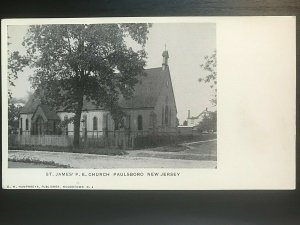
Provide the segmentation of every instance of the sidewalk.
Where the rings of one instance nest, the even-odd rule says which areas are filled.
[[[146,157],[141,157],[137,155],[142,152],[136,151],[131,151],[128,155],[120,156],[110,156],[90,154],[76,153],[54,152],[36,151],[14,150],[8,151],[9,159],[13,159],[16,161],[21,161],[26,159],[30,159],[47,162],[54,162],[61,165],[68,165],[73,168],[117,168],[215,168],[217,164],[217,161],[207,160],[191,160],[177,159]],[[165,153],[158,152],[158,154],[170,155],[171,152]],[[175,154],[173,151],[171,154]]]

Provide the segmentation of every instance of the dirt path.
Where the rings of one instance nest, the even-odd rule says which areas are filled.
[[[54,152],[32,151],[16,150],[9,151],[9,158],[15,161],[29,159],[50,162],[52,161],[58,164],[64,165],[68,165],[73,168],[216,168],[216,161],[208,160],[194,160],[172,159],[164,158],[142,157],[134,156],[129,154],[124,156],[109,156],[89,154],[76,153]]]

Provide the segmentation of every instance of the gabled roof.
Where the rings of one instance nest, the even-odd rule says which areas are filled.
[[[46,120],[60,120],[60,119],[56,113],[56,112],[53,111],[49,109],[50,108],[46,105],[41,104],[37,106],[33,114],[32,118],[33,122],[39,115],[43,115]],[[42,110],[37,110],[40,109]]]
[[[56,113],[56,112],[53,111],[49,109],[50,108],[46,105],[40,104],[42,105],[39,105],[44,113],[47,119],[50,120],[60,120],[60,119]]]
[[[159,68],[154,68],[145,70],[146,74],[146,76],[141,77],[139,82],[135,85],[134,90],[133,96],[129,99],[127,100],[122,97],[121,97],[119,101],[119,105],[123,108],[151,108],[155,107],[158,98],[160,93],[160,89],[161,89],[166,76],[168,72],[163,70],[162,71],[162,67],[157,67]]]
[[[154,108],[156,104],[161,89],[164,81],[169,72],[168,70],[162,70],[162,66],[157,68],[153,68],[145,70],[146,75],[139,78],[139,82],[135,86],[133,95],[131,99],[126,99],[121,96],[119,100],[119,105],[123,108],[127,109],[146,108]],[[33,94],[24,107],[22,108],[20,113],[25,114],[29,114],[34,112],[37,107],[41,102],[38,96],[34,95]],[[83,110],[92,110],[101,109],[91,102],[84,100],[83,105]],[[62,109],[58,111],[63,111]]]

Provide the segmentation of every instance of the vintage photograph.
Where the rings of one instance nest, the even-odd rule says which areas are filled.
[[[3,172],[2,187],[6,189],[56,189],[177,190],[295,189],[295,98],[296,64],[295,17],[138,17],[107,18],[8,19],[1,21],[2,82],[7,85],[2,85],[2,139],[7,141],[2,142],[2,168]]]
[[[150,168],[217,168],[217,68],[216,23],[98,23],[96,24],[55,24],[7,25],[8,115],[8,168]]]

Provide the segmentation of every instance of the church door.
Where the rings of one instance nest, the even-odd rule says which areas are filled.
[[[37,129],[37,134],[39,135],[43,135],[44,133],[44,123],[43,119],[39,116],[37,119],[36,123]]]

